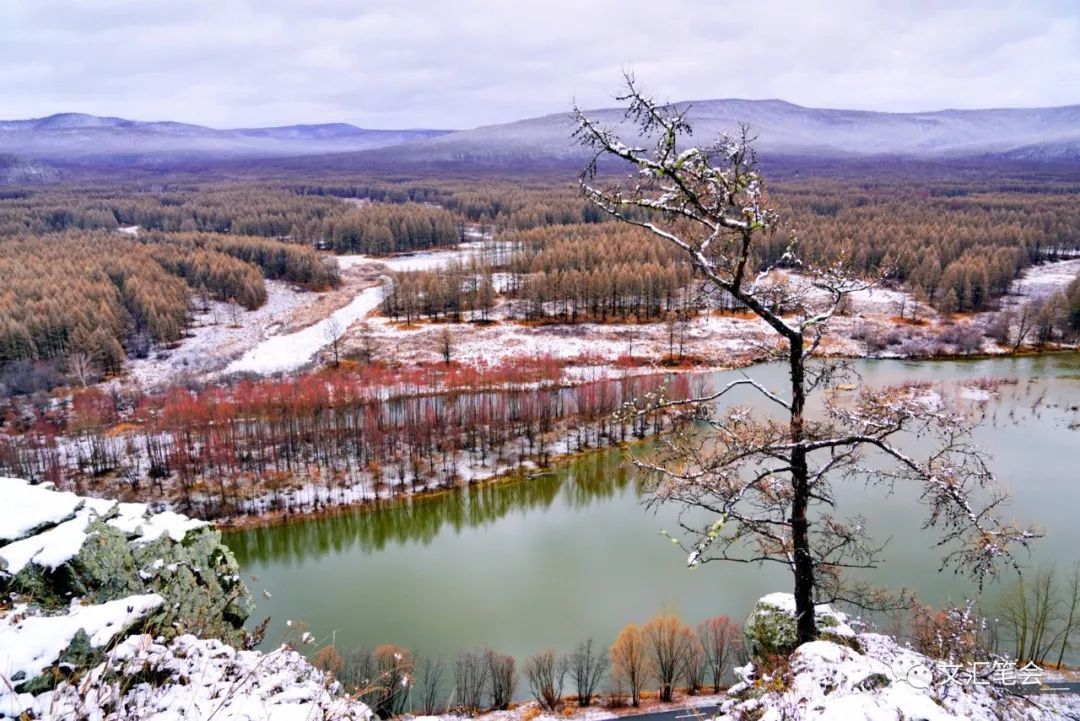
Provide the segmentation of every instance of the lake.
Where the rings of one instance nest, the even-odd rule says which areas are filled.
[[[288,637],[287,620],[306,623],[320,643],[335,639],[339,649],[393,643],[450,659],[461,649],[481,644],[519,658],[550,647],[564,652],[588,636],[607,646],[625,623],[643,622],[660,611],[676,611],[690,624],[723,613],[741,621],[758,597],[776,590],[791,591],[790,574],[776,563],[765,567],[716,562],[688,570],[685,554],[660,533],[676,530],[674,506],[652,514],[641,505],[639,478],[625,450],[612,449],[573,459],[536,478],[484,485],[275,527],[226,534],[258,603],[252,621],[273,617],[265,645],[275,645]],[[1046,532],[1028,563],[1057,563],[1063,573],[1080,557],[1080,354],[1052,355],[965,361],[860,361],[855,364],[865,384],[879,385],[910,381],[944,382],[946,396],[977,397],[967,384],[977,379],[1018,379],[999,387],[997,398],[981,406],[987,417],[976,438],[994,457],[994,468],[1014,497],[1006,512],[1022,522],[1034,521]],[[920,531],[925,511],[912,489],[897,487],[893,493],[856,482],[839,482],[836,493],[842,515],[864,514],[877,541],[891,538],[882,567],[864,573],[878,585],[913,588],[928,602],[958,601],[975,592],[970,583],[948,571],[939,573],[933,533]],[[784,388],[783,368],[762,365],[747,371],[773,389]],[[713,387],[740,376],[737,372],[714,373]],[[990,604],[999,585],[985,590]],[[749,391],[732,402],[750,403]]]

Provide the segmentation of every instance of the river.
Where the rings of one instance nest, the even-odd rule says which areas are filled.
[[[674,610],[692,624],[723,612],[741,621],[755,599],[768,592],[790,589],[790,576],[784,568],[715,563],[688,570],[684,554],[659,532],[675,530],[675,507],[649,513],[640,503],[638,477],[623,450],[609,450],[568,461],[542,477],[487,485],[283,526],[231,533],[226,536],[258,601],[254,620],[273,617],[266,645],[279,643],[290,634],[285,621],[305,622],[320,641],[335,639],[339,648],[394,643],[449,658],[467,646],[486,645],[519,658],[549,647],[564,651],[590,636],[607,646],[626,622],[643,622],[659,611]],[[1020,521],[1035,521],[1046,533],[1028,564],[1057,564],[1062,572],[1080,557],[1080,470],[1080,354],[1064,354],[969,361],[860,361],[856,365],[865,383],[877,385],[906,381],[943,381],[947,392],[974,404],[981,393],[970,384],[979,378],[1018,379],[1000,387],[998,397],[984,405],[986,419],[976,438],[994,457],[994,468],[1015,498],[1006,513]],[[878,585],[911,587],[930,602],[960,601],[974,589],[951,572],[939,573],[933,533],[920,531],[925,512],[912,489],[898,487],[892,495],[856,482],[840,483],[836,492],[844,514],[864,513],[876,540],[891,538],[882,567],[865,573]],[[765,366],[748,370],[770,387],[783,388],[781,368]],[[714,385],[738,375],[718,373]],[[989,604],[1000,587],[988,587]],[[747,404],[750,394],[734,400]]]

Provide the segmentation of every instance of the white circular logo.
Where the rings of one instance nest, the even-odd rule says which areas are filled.
[[[916,664],[911,667],[904,676],[904,680],[913,687],[919,689],[925,689],[931,686],[933,682],[933,677],[932,670],[924,664]]]

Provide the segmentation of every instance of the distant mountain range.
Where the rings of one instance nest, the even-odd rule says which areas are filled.
[[[691,143],[707,144],[722,132],[735,133],[744,122],[757,138],[756,147],[762,155],[805,156],[836,159],[878,156],[902,156],[922,159],[991,156],[1021,159],[1080,159],[1080,105],[1032,109],[956,110],[916,113],[892,113],[808,108],[777,100],[756,101],[731,99],[678,103],[681,108],[689,107],[688,117],[695,133]],[[501,166],[515,163],[552,163],[584,160],[586,151],[572,143],[573,120],[565,113],[457,132],[357,155],[357,161],[391,160],[398,163],[469,164]],[[637,138],[633,128],[627,126],[622,109],[600,109],[586,113],[601,123],[621,130],[626,140]]]
[[[30,158],[65,163],[118,165],[135,164],[167,165],[173,162],[191,160],[281,157],[367,150],[445,134],[445,130],[414,129],[398,130],[373,130],[342,123],[220,130],[202,126],[175,122],[147,122],[75,113],[62,113],[38,119],[0,121],[0,152]]]
[[[174,122],[145,122],[64,112],[41,119],[0,121],[0,153],[47,164],[168,167],[186,162],[264,161],[290,168],[335,169],[452,167],[508,169],[519,167],[579,164],[588,154],[569,138],[574,125],[568,112],[461,131],[429,130],[369,130],[342,123],[220,130]],[[778,100],[725,100],[685,102],[695,132],[693,142],[706,144],[719,133],[735,131],[742,122],[751,126],[760,154],[838,159],[895,156],[929,159],[984,157],[1040,161],[1080,161],[1080,105],[1027,109],[953,110],[912,113],[895,113],[807,108]],[[620,109],[598,109],[588,114],[633,136]]]

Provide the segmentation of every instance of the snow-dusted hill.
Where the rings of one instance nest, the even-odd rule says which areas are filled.
[[[721,132],[733,133],[744,123],[758,139],[756,146],[762,153],[833,158],[896,155],[928,159],[982,156],[1007,156],[1017,159],[1071,159],[1080,155],[1080,105],[1051,108],[970,110],[948,110],[914,113],[895,113],[807,108],[779,100],[753,100],[727,99],[676,103],[679,108],[688,108],[696,143],[706,144]],[[569,138],[574,125],[569,112],[462,131],[401,146],[360,154],[361,158],[414,163],[500,165],[512,163],[556,163],[582,160],[588,155]],[[621,109],[601,109],[586,112],[593,118],[610,126],[622,126],[628,136]]]
[[[173,162],[186,159],[279,157],[372,149],[440,135],[447,131],[419,129],[391,130],[365,129],[343,123],[221,130],[197,125],[173,122],[145,122],[75,113],[62,113],[38,119],[0,121],[0,153],[8,153],[22,157],[77,162],[121,162],[128,163]]]
[[[367,130],[343,123],[221,130],[175,122],[145,122],[70,113],[29,120],[0,121],[0,153],[64,163],[169,167],[189,161],[276,160],[293,169],[352,169],[368,167],[481,167],[503,169],[556,165],[580,165],[589,155],[570,138],[574,125],[568,112],[454,132],[435,130]],[[697,143],[706,144],[719,133],[736,131],[742,123],[750,126],[762,154],[838,159],[891,156],[931,159],[985,157],[1035,161],[1068,161],[1080,158],[1080,105],[1046,108],[969,110],[899,113],[807,108],[779,100],[722,99],[676,103],[688,108]],[[624,123],[622,109],[589,110],[589,116],[613,127]]]

